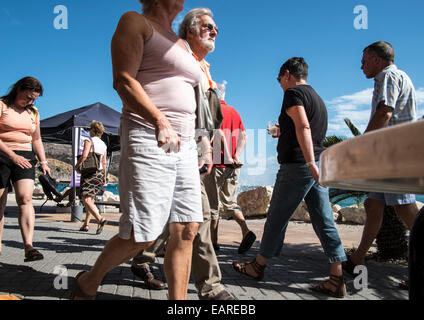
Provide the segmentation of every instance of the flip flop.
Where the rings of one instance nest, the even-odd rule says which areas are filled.
[[[102,231],[104,226],[107,222],[107,221],[105,218],[103,221],[99,223],[96,233],[96,235],[102,234],[101,233]]]
[[[33,261],[42,260],[44,258],[43,256],[39,251],[35,249],[32,249],[26,253],[25,256],[24,262],[29,262]]]
[[[249,250],[250,248],[253,244],[256,239],[256,235],[251,231],[249,231],[244,237],[238,249],[238,253],[241,254]]]

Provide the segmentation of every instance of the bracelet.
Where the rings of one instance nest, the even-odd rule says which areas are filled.
[[[49,162],[47,161],[40,161],[40,164],[47,164]]]
[[[313,161],[309,161],[311,162],[308,162],[304,165],[308,168],[316,163]]]

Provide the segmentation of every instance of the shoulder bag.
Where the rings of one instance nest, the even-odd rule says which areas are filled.
[[[92,149],[93,151],[91,156],[89,156],[80,164],[79,169],[80,173],[83,175],[95,173],[96,171],[100,169],[100,159],[101,155],[96,154],[95,151],[94,147],[94,143],[90,137],[90,140],[92,145]],[[79,159],[82,156],[80,155],[76,157]]]

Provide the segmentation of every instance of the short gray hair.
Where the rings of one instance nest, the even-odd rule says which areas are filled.
[[[196,30],[198,21],[199,21],[199,16],[205,15],[209,16],[213,19],[213,14],[211,10],[208,8],[197,8],[190,10],[185,16],[179,28],[179,37],[183,39],[186,39],[188,30]],[[199,30],[196,31],[199,32]]]
[[[153,5],[155,1],[156,0],[139,0],[139,1],[142,5],[142,11],[144,12],[148,12],[150,10]]]
[[[394,62],[395,57],[395,53],[393,48],[391,44],[385,41],[378,41],[368,46],[363,50],[364,52],[368,50],[376,54],[376,55],[384,60],[391,62]]]

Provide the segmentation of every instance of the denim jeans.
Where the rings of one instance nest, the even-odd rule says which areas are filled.
[[[277,176],[261,242],[260,253],[263,257],[269,259],[280,254],[283,244],[288,223],[300,203],[304,199],[307,205],[309,213],[314,230],[320,241],[324,251],[329,260],[329,263],[340,262],[347,260],[338,232],[335,226],[332,210],[329,199],[328,189],[321,186],[315,182],[309,170],[304,164],[294,163],[290,163],[281,165]]]

